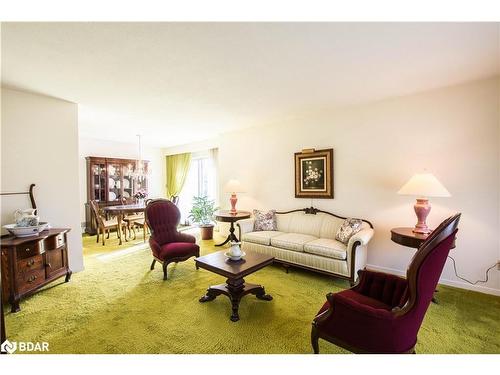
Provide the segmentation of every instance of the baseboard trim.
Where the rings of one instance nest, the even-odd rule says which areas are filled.
[[[453,280],[444,279],[440,279],[439,283],[445,285],[454,287],[462,289],[470,290],[482,293],[500,296],[500,290],[484,286],[478,285],[471,285],[466,283]],[[404,276],[407,274],[400,270],[395,269],[391,268],[378,266],[371,264],[367,264],[367,268],[372,270],[384,272],[400,276]]]

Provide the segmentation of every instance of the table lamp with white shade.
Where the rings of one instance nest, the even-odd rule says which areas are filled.
[[[228,193],[231,193],[230,201],[231,205],[231,210],[229,210],[233,213],[237,212],[236,208],[237,198],[236,193],[242,193],[246,191],[238,180],[231,179],[224,187],[224,191]]]
[[[428,199],[430,197],[450,197],[451,195],[448,191],[432,173],[424,173],[422,174],[415,174],[398,192],[398,194],[405,195],[410,195],[417,196],[417,201],[414,208],[418,221],[412,232],[426,234],[431,232],[426,223],[426,219],[431,209]]]

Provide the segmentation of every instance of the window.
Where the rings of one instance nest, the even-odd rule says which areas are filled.
[[[217,201],[216,184],[216,168],[215,157],[212,156],[214,152],[205,151],[207,152],[193,153],[187,178],[185,184],[179,197],[179,201],[178,205],[181,212],[181,223],[185,224],[188,218],[192,205],[193,197],[198,196],[207,196],[212,200]]]

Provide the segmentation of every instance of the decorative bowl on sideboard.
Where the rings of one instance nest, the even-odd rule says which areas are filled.
[[[12,224],[4,225],[3,228],[4,228],[11,234],[16,237],[24,237],[35,236],[39,234],[41,232],[49,228],[49,223],[47,222],[40,222],[39,225],[35,226],[22,227],[15,225],[17,224]]]

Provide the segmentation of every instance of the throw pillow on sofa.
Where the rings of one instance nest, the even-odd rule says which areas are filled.
[[[276,212],[275,210],[271,210],[267,212],[262,212],[258,210],[253,210],[253,214],[255,219],[254,224],[254,231],[277,231],[277,225]]]
[[[352,236],[361,230],[363,222],[360,219],[346,218],[336,234],[335,239],[345,244],[347,244]]]

